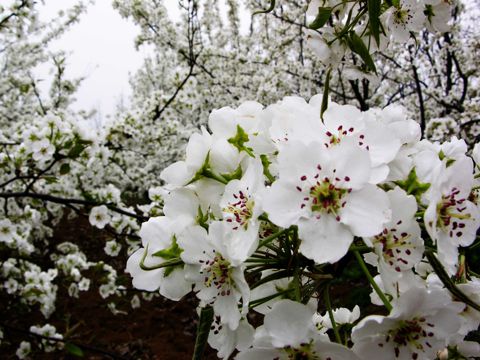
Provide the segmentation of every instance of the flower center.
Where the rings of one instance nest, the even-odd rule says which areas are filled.
[[[316,218],[320,219],[321,214],[330,214],[334,215],[337,221],[340,221],[340,216],[338,211],[346,205],[345,195],[351,192],[352,188],[338,188],[328,177],[324,177],[321,181],[320,171],[322,170],[321,165],[317,165],[318,173],[310,179],[307,175],[300,176],[300,180],[305,183],[310,187],[306,187],[296,186],[296,190],[300,192],[308,192],[308,196],[305,196],[300,206],[302,209],[307,206],[310,206],[312,212],[316,213]],[[343,180],[349,183],[350,179],[347,175]],[[340,182],[341,178],[335,177],[334,178],[336,182]],[[334,169],[332,173],[336,174],[336,169]]]
[[[448,232],[450,237],[456,236],[460,238],[463,234],[462,229],[466,227],[464,220],[470,219],[472,215],[464,213],[467,207],[463,205],[466,200],[465,198],[456,199],[456,197],[460,192],[457,188],[453,188],[449,196],[442,196],[442,201],[437,206],[437,226],[446,232]]]
[[[235,201],[228,204],[228,206],[222,209],[224,213],[229,214],[226,221],[230,223],[235,223],[233,229],[233,230],[237,230],[240,226],[248,230],[248,221],[252,218],[254,205],[255,205],[254,201],[247,196],[246,196],[244,192],[240,190],[237,194],[233,194]]]
[[[394,266],[395,264],[402,263],[408,266],[408,256],[411,255],[411,251],[408,247],[409,243],[410,245],[409,239],[411,235],[405,232],[399,233],[396,228],[389,229],[385,228],[382,233],[375,236],[373,242],[378,243],[382,245],[382,250],[385,260],[390,266]],[[397,264],[394,269],[398,272],[402,270]],[[399,225],[403,222],[401,220],[396,223]]]
[[[204,283],[206,287],[215,286],[218,290],[219,295],[223,296],[230,295],[231,289],[233,285],[233,281],[231,277],[231,269],[230,264],[218,251],[213,259],[204,261],[200,260],[200,263],[203,265],[200,272],[204,276]]]
[[[300,344],[300,347],[294,348],[290,346],[283,347],[287,357],[288,360],[321,360],[321,359],[312,348],[312,344],[310,343],[302,343],[304,344]],[[331,358],[327,358],[324,360],[331,360]]]
[[[410,320],[401,320],[399,323],[397,328],[389,330],[386,338],[386,342],[392,341],[394,345],[395,356],[397,359],[400,355],[400,348],[408,346],[410,350],[424,351],[425,346],[431,348],[432,346],[427,340],[435,335],[431,330],[435,327],[434,324],[428,323],[425,318],[421,317],[422,318],[414,318]],[[412,359],[418,359],[418,352],[412,352]],[[384,343],[379,343],[379,347],[383,347]]]
[[[337,128],[337,132],[336,134],[331,132],[332,131],[327,131],[326,134],[329,138],[329,143],[325,143],[326,148],[327,147],[338,144],[340,143],[342,138],[346,136],[350,133],[350,134],[354,132],[354,128],[352,126],[348,129],[344,129],[342,124]]]

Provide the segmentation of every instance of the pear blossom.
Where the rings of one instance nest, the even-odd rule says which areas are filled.
[[[52,158],[55,151],[55,146],[47,139],[42,139],[42,140],[34,142],[32,145],[32,151],[33,153],[32,158],[37,161],[41,163],[42,163],[46,162]]]
[[[308,146],[298,142],[290,142],[284,146],[278,157],[279,165],[279,180],[265,191],[264,208],[271,220],[279,226],[287,228],[292,225],[297,225],[301,240],[300,251],[307,257],[319,263],[336,262],[346,254],[354,236],[372,236],[379,233],[391,217],[387,195],[382,190],[368,183],[371,171],[371,163],[367,150],[359,148],[352,139],[346,138],[336,146],[327,148],[320,143],[312,142]]]
[[[460,303],[452,302],[450,296],[442,290],[428,290],[424,288],[413,287],[402,295],[395,301],[393,309],[389,316],[372,315],[365,317],[352,330],[353,351],[362,359],[368,359],[377,358],[380,353],[384,358],[399,359],[410,359],[427,360],[434,359],[437,352],[443,349],[448,343],[451,336],[461,327],[461,322],[458,316],[464,306]]]
[[[157,290],[164,296],[173,300],[178,300],[191,291],[191,283],[185,279],[185,273],[184,266],[180,264],[172,267],[162,267],[156,268],[156,265],[166,261],[178,259],[182,253],[182,249],[178,246],[177,237],[187,222],[184,218],[173,219],[163,216],[151,218],[143,224],[139,233],[142,239],[142,247],[133,253],[129,258],[127,262],[127,270],[133,278],[133,284],[136,288],[149,291],[153,291]]]
[[[369,263],[378,267],[381,275],[385,274],[385,271],[395,271],[397,272],[411,270],[423,257],[424,246],[421,237],[420,227],[416,221],[415,216],[417,209],[417,204],[414,197],[406,194],[404,190],[397,187],[387,192],[392,210],[392,218],[385,226],[382,232],[373,237],[364,237],[365,243],[369,246],[374,246],[375,256],[364,255],[370,259]]]
[[[389,31],[391,31],[391,35],[394,40],[398,42],[406,42],[410,36],[410,31],[419,32],[423,26],[425,21],[425,17],[422,6],[417,0],[401,0],[398,6],[391,6],[382,16]]]
[[[185,264],[185,278],[194,283],[194,290],[198,298],[206,304],[212,305],[215,312],[220,318],[221,323],[227,325],[231,330],[235,330],[239,325],[241,317],[247,313],[250,296],[250,290],[244,276],[244,264],[230,256],[227,250],[229,243],[225,238],[224,223],[216,221],[210,224],[208,233],[202,226],[190,226],[179,235],[178,243],[183,250],[180,255]],[[241,310],[237,305],[240,299],[242,299]]]
[[[448,271],[453,272],[458,260],[458,247],[471,245],[476,237],[476,233],[480,225],[480,210],[475,204],[468,200],[473,184],[473,163],[471,159],[466,156],[455,161],[448,167],[444,168],[439,179],[433,185],[429,195],[429,203],[424,216],[425,225],[428,233],[437,245],[439,258],[447,267]]]
[[[111,220],[111,216],[109,215],[108,208],[104,205],[100,205],[102,206],[97,206],[92,208],[90,212],[89,219],[90,224],[100,229],[103,229]]]
[[[289,300],[281,300],[274,305],[272,310],[264,316],[264,325],[256,329],[254,344],[252,348],[240,352],[235,359],[239,360],[274,359],[294,359],[298,358],[315,359],[326,359],[339,360],[358,359],[356,355],[349,349],[341,345],[330,342],[328,336],[319,333],[316,328],[312,318],[314,310],[302,304]]]
[[[239,323],[239,325],[235,330],[231,330],[228,326],[223,326],[218,317],[214,321],[210,330],[208,342],[211,347],[217,350],[217,354],[219,358],[229,358],[235,349],[242,351],[247,349],[252,345],[254,338],[254,330],[253,326],[249,324],[247,320],[242,318]]]
[[[258,159],[251,159],[243,177],[239,180],[232,180],[226,185],[224,193],[220,201],[225,228],[228,233],[229,243],[227,250],[231,258],[240,261],[244,261],[255,251],[258,244],[258,233],[261,221],[257,218],[262,214],[261,195],[264,190],[264,182],[263,167],[261,163]]]
[[[4,219],[0,220],[0,242],[2,242],[6,244],[9,244],[13,242],[15,231],[15,227],[9,219]]]

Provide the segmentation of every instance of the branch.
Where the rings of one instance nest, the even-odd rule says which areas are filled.
[[[42,200],[65,205],[70,206],[74,204],[92,206],[96,206],[105,205],[111,210],[120,214],[132,217],[138,220],[147,222],[148,218],[138,214],[132,213],[117,207],[109,203],[97,203],[97,202],[80,199],[64,198],[54,196],[46,194],[42,194],[26,192],[20,193],[0,193],[0,198],[8,199],[9,198],[30,198]]]

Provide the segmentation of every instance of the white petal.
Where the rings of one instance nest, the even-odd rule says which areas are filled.
[[[348,225],[354,235],[359,236],[373,236],[381,232],[384,224],[391,220],[391,211],[389,207],[389,201],[387,196],[384,191],[373,185],[367,185],[361,190],[352,192],[347,198],[345,207],[341,214],[341,222]]]

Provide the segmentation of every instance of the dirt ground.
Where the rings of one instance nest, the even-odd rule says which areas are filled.
[[[180,302],[174,302],[158,297],[150,301],[143,301],[141,308],[133,309],[127,300],[120,300],[118,308],[128,314],[113,315],[106,305],[105,300],[101,298],[96,287],[87,292],[81,292],[78,299],[66,296],[66,288],[59,287],[55,313],[46,321],[39,312],[30,313],[20,306],[13,311],[5,308],[6,300],[0,291],[0,322],[9,326],[4,331],[7,342],[0,347],[0,359],[16,359],[15,352],[20,342],[28,339],[26,332],[30,325],[48,322],[56,326],[58,331],[64,333],[70,329],[68,337],[70,342],[83,350],[85,359],[153,359],[157,360],[178,359],[191,359],[193,351],[198,317],[195,310],[198,301],[192,293]],[[71,221],[63,221],[56,229],[54,238],[50,245],[66,241],[70,241],[80,246],[91,260],[103,260],[107,263],[112,264],[123,277],[126,284],[132,284],[129,275],[124,273],[126,254],[114,260],[108,259],[102,249],[108,237],[105,233],[91,228],[86,220],[81,218]],[[52,353],[34,353],[31,359],[80,359],[64,351]],[[207,348],[204,359],[217,359],[215,350]],[[135,289],[129,288],[130,293],[137,293]]]

